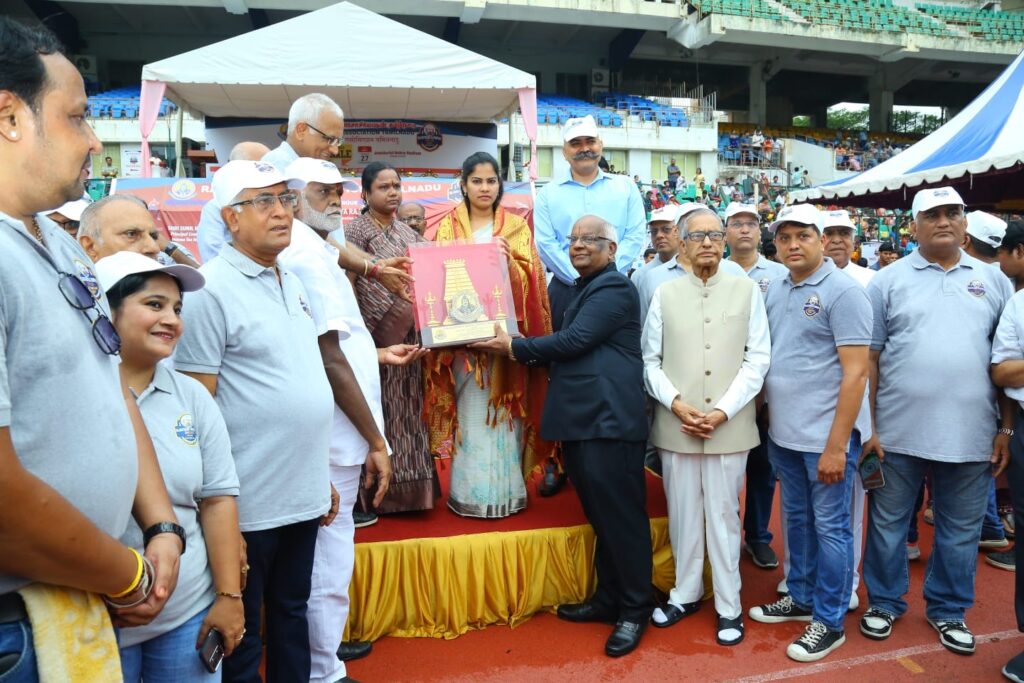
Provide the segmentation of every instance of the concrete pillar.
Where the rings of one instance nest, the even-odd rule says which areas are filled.
[[[828,126],[828,105],[821,105],[819,106],[815,106],[811,109],[809,114],[812,127],[825,128]]]
[[[765,64],[760,62],[750,66],[748,76],[749,90],[748,122],[763,126],[767,126],[767,83],[764,77]]]
[[[792,125],[792,120],[795,114],[793,103],[789,97],[774,95],[767,98],[766,102],[767,114],[766,118],[768,126],[773,126],[788,127]]]
[[[890,123],[893,111],[894,92],[887,82],[884,73],[880,73],[868,78],[869,102],[869,130],[876,132],[887,133],[890,129]]]

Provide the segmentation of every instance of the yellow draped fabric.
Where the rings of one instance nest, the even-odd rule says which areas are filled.
[[[105,605],[97,595],[73,589],[41,584],[33,584],[19,590],[31,622],[40,683],[112,683],[122,681],[119,652],[112,625]]]
[[[489,386],[488,417],[492,428],[515,417],[523,419],[523,472],[526,477],[553,453],[554,444],[542,440],[539,435],[541,417],[547,388],[547,371],[543,368],[529,368],[504,357],[480,353],[469,353],[478,387]],[[543,267],[534,243],[532,232],[524,219],[499,207],[494,214],[493,236],[504,238],[510,247],[509,275],[516,318],[520,333],[527,337],[548,335],[552,330],[550,308]],[[449,350],[436,350],[423,360],[426,416],[429,428],[431,452],[444,458],[457,453],[460,437],[452,363],[456,354]],[[459,205],[440,221],[434,240],[439,243],[473,242],[473,231],[465,203]]]
[[[345,640],[375,640],[383,636],[451,638],[494,624],[517,626],[540,610],[551,610],[559,604],[584,601],[597,588],[593,562],[595,537],[591,525],[356,544],[354,573],[350,589],[350,610]],[[652,581],[657,588],[667,593],[675,584],[674,563],[668,535],[667,517],[651,519],[651,529],[654,565]],[[704,581],[706,599],[711,596],[710,566],[705,560]]]

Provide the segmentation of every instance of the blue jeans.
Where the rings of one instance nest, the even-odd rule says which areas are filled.
[[[872,491],[869,497],[869,523],[863,573],[871,606],[898,617],[906,612],[907,604],[904,598],[909,589],[909,580],[905,530],[926,471],[931,470],[935,528],[933,549],[928,560],[924,585],[927,617],[934,620],[963,620],[967,608],[973,605],[978,546],[992,476],[989,462],[951,463],[937,462],[898,453],[888,452],[882,465],[886,485]]]
[[[758,420],[760,444],[749,451],[746,467],[745,510],[743,521],[744,539],[748,544],[770,544],[773,538],[768,528],[776,485],[776,475],[772,468],[767,451],[768,434],[763,422]]]
[[[787,583],[791,597],[797,606],[811,609],[813,619],[822,623],[831,631],[842,631],[852,589],[854,555],[851,512],[852,486],[861,449],[859,434],[855,432],[851,439],[843,481],[833,484],[825,484],[818,481],[818,463],[821,453],[796,451],[782,447],[769,440],[768,445],[769,458],[781,481],[781,503],[786,513],[790,566]]]
[[[28,620],[0,624],[0,683],[39,683],[31,625]]]
[[[210,673],[202,663],[195,645],[203,621],[209,610],[209,606],[173,630],[144,642],[120,649],[122,670],[125,683],[139,683],[142,679],[149,683],[189,683],[193,682],[216,683],[221,680],[221,672]]]
[[[982,534],[982,538],[990,540],[1005,539],[1005,530],[1001,519],[998,513],[998,508],[996,499],[995,478],[990,476],[990,479],[986,511],[983,523]]]

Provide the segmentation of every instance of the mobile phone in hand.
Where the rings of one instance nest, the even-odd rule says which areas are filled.
[[[220,667],[224,656],[223,637],[221,633],[215,629],[211,628],[203,642],[198,654],[203,664],[208,671],[212,673],[216,672]]]
[[[868,490],[882,488],[885,484],[883,472],[881,466],[881,461],[876,451],[872,451],[863,456],[858,469],[861,478],[863,489]]]

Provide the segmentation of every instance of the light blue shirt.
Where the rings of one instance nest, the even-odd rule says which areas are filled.
[[[686,275],[686,271],[675,257],[669,261],[646,270],[643,278],[636,283],[639,294],[641,310],[641,323],[645,321],[651,302],[658,287],[665,283]],[[719,271],[742,277],[746,274],[739,265],[724,258],[719,264]]]
[[[221,216],[221,207],[212,199],[203,206],[197,228],[197,240],[199,252],[203,263],[210,261],[219,254],[224,244],[231,242],[231,236]]]
[[[777,279],[786,278],[789,274],[789,270],[783,265],[777,262],[767,259],[763,254],[759,254],[758,259],[752,267],[746,271],[747,276],[754,280],[763,295],[766,295],[769,286],[771,282]]]
[[[996,390],[989,377],[993,346],[992,340],[1005,305],[1012,295],[1008,280],[986,264],[961,251],[959,262],[948,271],[924,258],[918,250],[879,271],[867,288],[875,312],[871,349],[880,351],[875,413],[876,425],[883,449],[940,462],[982,462],[991,458],[998,417]]]
[[[991,364],[997,364],[1012,360],[1024,360],[1024,289],[1012,296],[1005,307],[997,327],[992,349]],[[1024,387],[1005,387],[1004,391],[1007,397],[1017,401],[1024,410]]]
[[[269,163],[273,165],[283,174],[287,167],[294,161],[299,158],[298,154],[290,145],[287,141],[282,141],[278,147],[268,152],[261,160]]]
[[[775,280],[769,286],[765,302],[771,337],[772,359],[765,381],[766,399],[772,409],[769,430],[770,437],[779,446],[800,452],[821,453],[826,446],[835,416],[843,374],[838,346],[868,346],[871,341],[872,319],[871,305],[864,289],[826,257],[821,266],[805,280],[794,284],[789,276]],[[866,391],[854,425],[864,442],[872,435]]]
[[[572,179],[571,172],[547,184],[538,192],[534,214],[535,238],[540,258],[546,267],[564,284],[572,285],[579,276],[569,258],[568,238],[576,221],[586,215],[596,215],[614,225],[618,234],[618,248],[616,256],[616,268],[623,273],[627,273],[636,259],[640,258],[646,243],[646,214],[641,196],[634,183],[626,176],[607,174],[598,169],[598,177],[589,185],[584,185]]]

